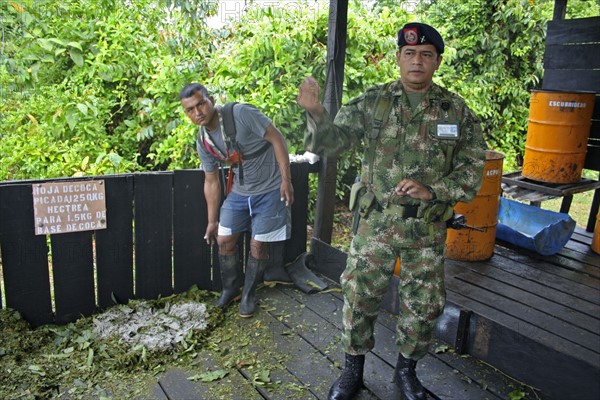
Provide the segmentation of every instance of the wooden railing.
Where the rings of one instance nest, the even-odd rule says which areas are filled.
[[[0,307],[9,307],[18,311],[33,326],[53,323],[64,324],[118,303],[124,303],[131,299],[151,299],[185,291],[194,285],[201,289],[219,291],[221,286],[216,246],[208,246],[203,238],[207,223],[206,204],[203,192],[204,172],[197,170],[181,170],[169,172],[132,174],[83,178],[79,180],[103,180],[105,187],[107,229],[49,235],[35,235],[32,186],[44,181],[0,182],[0,250],[5,303],[0,292]],[[292,164],[292,176],[296,200],[292,208],[292,238],[283,243],[285,260],[290,261],[306,250],[308,206],[308,176],[317,169],[309,164]],[[244,255],[248,237],[241,239],[241,251]],[[78,180],[73,178],[57,180],[61,182]]]

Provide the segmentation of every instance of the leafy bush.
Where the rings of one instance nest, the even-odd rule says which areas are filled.
[[[154,151],[157,144],[177,127],[179,104],[176,94],[183,84],[204,69],[205,52],[210,51],[210,45],[196,46],[197,40],[207,35],[196,29],[203,24],[174,6],[211,12],[201,0],[174,3],[143,0],[130,3],[109,1],[71,0],[60,2],[46,0],[20,5],[14,2],[1,2],[0,9],[6,17],[7,45],[0,58],[0,77],[5,91],[0,102],[0,131],[5,132],[0,141],[0,180],[100,174],[164,168],[169,166]],[[181,36],[178,32],[200,32]]]
[[[308,3],[300,7],[284,8],[252,8],[238,23],[231,27],[232,33],[215,51],[212,58],[213,72],[207,83],[212,91],[220,95],[222,101],[238,100],[252,103],[269,115],[285,136],[291,153],[304,153],[303,138],[306,120],[304,112],[296,103],[298,88],[305,76],[313,76],[318,79],[323,89],[326,73],[328,8],[311,7]],[[348,33],[343,98],[347,100],[359,94],[367,87],[387,80],[396,79],[398,73],[395,64],[395,37],[399,21],[406,21],[409,17],[400,7],[392,11],[387,7],[376,14],[364,6],[362,2],[355,2],[349,10],[348,21]],[[339,161],[340,177],[338,190],[341,197],[356,175],[359,164],[359,152],[343,154]]]
[[[315,76],[325,86],[328,9],[324,2],[307,1],[268,8],[250,7],[241,20],[215,31],[207,28],[204,20],[215,12],[218,3],[201,0],[141,0],[133,2],[114,2],[107,0],[41,0],[17,2],[0,2],[3,19],[3,37],[0,60],[0,180],[38,178],[197,167],[199,162],[194,147],[195,127],[184,118],[177,95],[181,87],[192,81],[204,82],[222,102],[233,100],[253,103],[269,115],[287,138],[290,152],[302,154],[305,117],[295,100],[298,87],[305,76]],[[412,15],[391,0],[372,2],[350,1],[343,100],[353,98],[367,87],[399,77],[394,55],[397,29],[406,22],[420,19],[439,28],[447,43],[446,58],[434,80],[462,95],[482,120],[489,145],[506,154],[505,170],[515,169],[524,146],[530,90],[539,86],[543,70],[542,62],[546,22],[552,16],[553,0],[480,0],[420,2]],[[341,196],[358,173],[360,148],[340,157],[338,191]],[[590,1],[570,0],[567,18],[599,15]]]

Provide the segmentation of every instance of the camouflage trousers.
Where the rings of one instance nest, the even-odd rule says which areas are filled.
[[[353,355],[364,354],[371,350],[375,345],[374,326],[383,298],[389,287],[397,256],[401,258],[401,265],[398,290],[400,303],[397,325],[397,339],[398,351],[408,358],[418,360],[426,355],[437,318],[442,313],[445,302],[444,273],[444,262],[446,227],[444,222],[427,224],[416,218],[405,219],[396,214],[393,207],[382,212],[373,211],[366,219],[361,220],[356,234],[352,242],[346,267],[341,277],[342,290],[344,297],[342,341],[346,352]]]

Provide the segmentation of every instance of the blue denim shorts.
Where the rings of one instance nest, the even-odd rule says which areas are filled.
[[[275,242],[289,239],[291,234],[291,207],[287,207],[280,197],[280,190],[276,189],[266,194],[246,196],[231,192],[225,200],[221,208],[218,232],[218,236],[228,236],[250,230],[252,239],[261,242]]]

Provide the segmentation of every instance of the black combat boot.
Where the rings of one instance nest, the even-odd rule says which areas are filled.
[[[427,397],[424,389],[421,383],[416,376],[416,367],[417,361],[405,358],[402,354],[399,354],[397,364],[394,373],[394,382],[400,389],[403,395],[404,395],[403,400],[426,400]]]
[[[263,260],[258,260],[251,256],[249,256],[245,273],[245,278],[240,306],[240,316],[243,318],[249,318],[253,316],[256,310],[256,301],[255,290],[257,285],[263,281],[264,272],[268,262],[267,258]]]
[[[220,272],[222,284],[222,292],[220,298],[214,302],[214,305],[223,309],[227,307],[231,302],[240,298],[243,281],[243,275],[241,266],[238,260],[238,255],[219,255]]]
[[[365,355],[355,355],[345,354],[345,365],[341,375],[334,383],[329,392],[328,400],[351,400],[363,386],[363,374]]]

